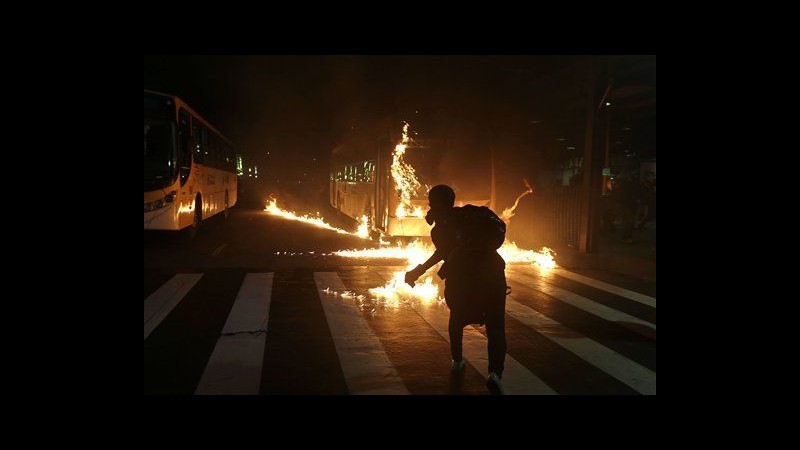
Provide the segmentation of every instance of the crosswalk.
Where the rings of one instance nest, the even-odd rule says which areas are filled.
[[[317,272],[298,270],[273,272],[224,270],[216,272],[171,274],[149,288],[145,282],[144,323],[145,394],[358,394],[373,395],[488,394],[484,384],[488,375],[487,340],[484,327],[469,326],[464,329],[463,348],[468,367],[461,376],[450,374],[448,308],[440,302],[404,302],[396,306],[374,302],[367,289],[385,285],[399,266],[350,266]],[[512,290],[506,301],[507,350],[503,383],[506,394],[531,395],[577,394],[656,394],[656,298],[626,286],[620,286],[560,268],[545,277],[525,266],[508,265],[506,275]]]

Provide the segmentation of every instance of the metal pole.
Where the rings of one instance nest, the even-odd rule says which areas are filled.
[[[609,110],[607,108],[606,113],[606,123],[605,146],[605,154],[603,168],[609,168],[609,159],[610,137],[610,125],[611,115]],[[605,195],[607,194],[607,181],[610,176],[602,175],[602,182],[603,183],[602,190],[602,194]]]
[[[490,150],[491,156],[491,185],[490,200],[490,204],[489,208],[493,211],[495,211],[496,195],[496,186],[495,169],[494,152],[493,143]]]
[[[587,253],[591,251],[592,247],[592,239],[591,232],[593,205],[593,174],[594,170],[593,151],[595,107],[595,75],[594,62],[590,59],[587,66],[586,121],[584,159],[582,163],[583,175],[580,226],[579,247],[580,253]]]

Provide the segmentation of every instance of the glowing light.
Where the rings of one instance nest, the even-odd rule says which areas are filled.
[[[266,204],[265,211],[272,215],[284,218],[285,219],[303,222],[317,227],[327,229],[342,234],[347,234],[365,239],[369,239],[368,232],[368,224],[366,216],[362,216],[360,224],[356,232],[351,232],[338,228],[332,226],[324,221],[323,217],[311,217],[307,215],[300,216],[293,212],[287,211],[282,209],[277,206],[277,199],[272,196]]]

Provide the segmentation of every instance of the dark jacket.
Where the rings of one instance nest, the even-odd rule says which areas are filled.
[[[431,235],[436,251],[429,261],[435,259],[434,264],[443,258],[445,262],[437,274],[445,281],[445,300],[451,310],[464,317],[467,323],[483,323],[482,315],[487,309],[488,305],[503,301],[506,293],[505,262],[494,249],[486,249],[468,248],[460,244],[458,237],[460,216],[461,209],[456,207],[446,216],[438,220],[432,230]]]

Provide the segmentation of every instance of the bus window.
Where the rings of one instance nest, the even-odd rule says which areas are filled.
[[[190,124],[190,117],[186,110],[181,107],[179,114],[179,137],[180,143],[179,147],[180,151],[179,156],[180,180],[181,186],[183,186],[188,178],[191,168],[191,154],[192,140],[190,134],[191,125]]]
[[[193,151],[195,163],[201,164],[205,164],[205,153],[207,150],[207,136],[205,128],[199,120],[192,120],[192,135],[194,142],[194,151]]]

